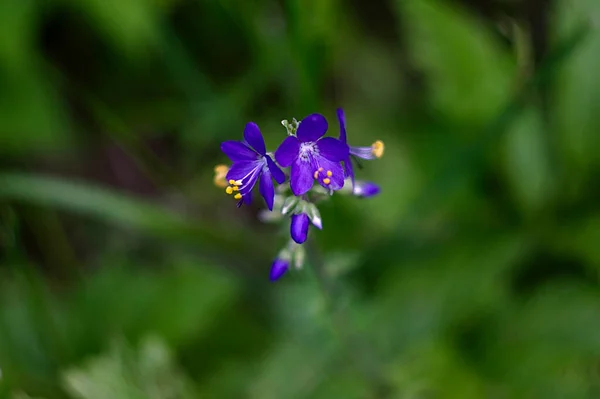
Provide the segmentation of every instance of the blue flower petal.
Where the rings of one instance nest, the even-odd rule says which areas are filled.
[[[226,180],[240,180],[242,181],[246,179],[259,168],[262,166],[262,162],[257,160],[251,161],[241,161],[233,163],[226,176]]]
[[[221,150],[230,158],[232,162],[255,160],[260,156],[256,152],[240,141],[236,141],[230,140],[231,141],[226,141],[221,144]]]
[[[340,162],[346,159],[349,155],[349,147],[345,144],[338,140],[332,137],[326,137],[318,140],[317,145],[320,155],[326,158],[331,161],[336,162]]]
[[[296,243],[300,244],[304,243],[307,239],[309,224],[309,217],[305,214],[299,214],[297,215],[292,215],[291,220],[290,229],[290,233],[292,238]]]
[[[298,155],[300,144],[297,138],[293,136],[288,136],[280,145],[276,151],[274,155],[277,163],[283,167],[289,167],[294,161]]]
[[[253,196],[252,191],[249,191],[247,194],[243,195],[242,199],[241,199],[237,202],[237,206],[238,208],[242,206],[243,205],[250,205],[252,202]]]
[[[320,114],[311,114],[303,119],[300,124],[297,130],[297,137],[300,142],[307,142],[316,141],[325,134],[328,128],[328,123],[324,116]]]
[[[270,171],[273,177],[276,181],[279,185],[280,184],[284,183],[286,178],[284,173],[273,161],[270,157],[271,156],[265,156],[266,161],[267,159],[267,164]]]
[[[264,140],[259,128],[257,124],[253,122],[250,122],[246,124],[244,131],[244,138],[246,141],[255,151],[264,156],[266,154],[266,150]]]
[[[259,191],[261,195],[264,199],[266,203],[269,210],[271,211],[273,210],[274,194],[275,196],[274,190],[274,186],[272,180],[271,172],[267,169],[263,171],[263,172],[260,178],[259,187]]]
[[[345,115],[343,109],[339,108],[338,110],[337,108],[337,115],[340,127],[340,132],[339,139],[342,143],[346,144],[347,143],[347,139],[345,121]]]
[[[276,281],[280,278],[285,274],[289,267],[289,261],[282,259],[276,258],[278,259],[275,259],[272,265],[270,272],[270,280],[274,282],[275,281]]]
[[[355,178],[353,168],[352,161],[350,157],[347,157],[344,161],[344,171],[345,177],[350,177],[352,182],[352,186],[354,189],[355,185]]]
[[[340,162],[333,162],[322,156],[317,156],[314,161],[316,170],[320,173],[316,174],[317,180],[321,186],[334,190],[338,190],[342,188],[344,184],[345,175]]]
[[[253,195],[252,191],[249,191],[248,193],[243,196],[242,200],[245,205],[249,205],[251,204],[253,199]]]
[[[231,167],[226,177],[227,181],[232,180],[240,182],[238,185],[240,194],[245,195],[252,190],[252,189],[260,175],[264,164],[264,157],[263,159],[252,161],[243,161],[235,162]]]
[[[354,186],[353,194],[360,197],[371,197],[379,194],[381,188],[376,184],[372,182],[357,182],[355,188]]]
[[[309,191],[312,187],[314,182],[314,172],[318,167],[314,167],[314,162],[305,162],[299,159],[298,159],[291,165],[290,178],[290,186],[292,191],[296,196],[300,196],[304,194]]]
[[[373,147],[371,146],[365,147],[367,146],[360,146],[362,147],[355,146],[351,146],[350,148],[349,146],[350,154],[351,154],[359,158],[367,160],[371,160],[376,158],[376,157],[373,152]]]

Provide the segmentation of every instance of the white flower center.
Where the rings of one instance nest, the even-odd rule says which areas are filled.
[[[310,162],[312,156],[317,155],[319,154],[319,150],[318,147],[315,142],[306,142],[300,144],[299,155],[299,159],[303,162]]]

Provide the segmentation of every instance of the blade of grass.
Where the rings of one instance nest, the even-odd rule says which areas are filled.
[[[207,254],[216,254],[219,258],[232,257],[236,254],[241,254],[259,259],[264,251],[255,243],[248,243],[242,239],[243,231],[210,226],[198,220],[194,221],[184,216],[162,208],[150,202],[124,195],[109,189],[81,182],[69,181],[58,178],[15,172],[0,173],[0,198],[15,201],[47,206],[95,218],[105,222],[137,230],[161,238],[193,245],[195,249]],[[235,254],[229,249],[235,248]]]

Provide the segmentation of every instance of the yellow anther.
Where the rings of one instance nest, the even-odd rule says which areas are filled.
[[[223,164],[219,164],[214,167],[214,172],[217,174],[225,174],[228,172],[229,168],[228,166]]]
[[[227,185],[226,179],[226,175],[229,169],[228,166],[224,165],[217,165],[214,169],[215,175],[213,181],[216,187],[225,188]]]
[[[234,191],[232,187],[230,186],[228,186],[225,191],[226,191],[227,194],[231,195],[233,192]]]
[[[235,184],[235,180],[231,179],[230,178],[229,183],[230,185],[234,185]]]
[[[239,191],[239,187],[237,186],[233,186],[232,189],[234,191]]]
[[[323,181],[323,183],[327,185],[330,184],[331,180],[328,178],[324,178]]]
[[[376,140],[372,145],[372,153],[375,157],[380,158],[383,156],[385,147],[383,141],[380,140]]]
[[[242,198],[242,194],[238,193],[234,195],[234,197],[237,201],[238,200]]]
[[[314,175],[314,179],[318,179],[319,175],[319,171],[317,171],[319,170],[315,171],[313,177]]]
[[[229,183],[236,186],[238,186],[242,185],[242,181],[241,180],[237,180],[232,183]]]
[[[213,182],[217,187],[223,188],[227,187],[227,184],[224,178],[224,176],[215,175]]]
[[[327,171],[327,176],[330,177],[332,176],[332,171],[330,170]]]

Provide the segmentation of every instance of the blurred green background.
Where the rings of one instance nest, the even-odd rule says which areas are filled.
[[[136,399],[207,398],[600,398],[600,84],[600,3],[596,0],[346,0],[0,0],[0,396],[10,398]],[[212,182],[213,165],[227,161],[219,149],[221,140],[240,139],[246,121],[257,121],[271,150],[286,136],[280,121],[320,111],[330,120],[330,134],[338,136],[335,108],[344,107],[351,145],[368,145],[379,138],[387,144],[383,159],[367,163],[358,176],[381,184],[382,195],[368,200],[337,196],[321,208],[325,229],[313,232],[308,264],[274,284],[267,281],[271,261],[286,240],[286,227],[263,224],[257,218],[262,202],[241,209]]]

